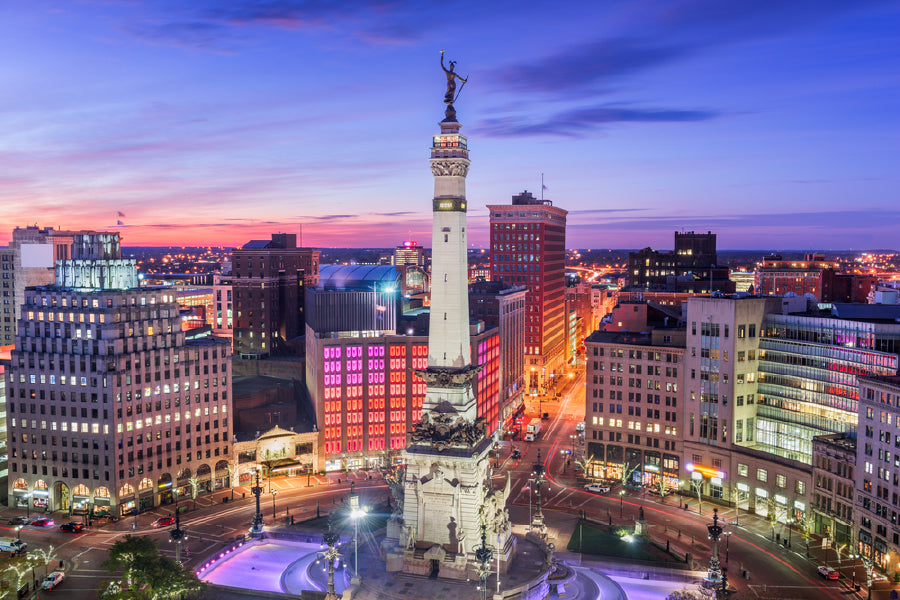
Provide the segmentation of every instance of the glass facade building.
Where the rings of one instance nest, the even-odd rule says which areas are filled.
[[[760,339],[756,448],[808,464],[812,462],[812,440],[813,436],[856,431],[858,419],[858,375],[893,375],[897,373],[900,348],[900,325],[804,315],[769,314],[766,319],[765,336]]]

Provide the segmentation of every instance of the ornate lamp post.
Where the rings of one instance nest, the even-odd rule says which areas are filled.
[[[186,532],[180,525],[180,513],[178,509],[178,489],[174,489],[175,501],[175,527],[170,532],[170,542],[175,543],[176,553],[176,557],[175,559],[178,564],[182,564],[181,557],[182,546],[185,539],[187,539]]]
[[[540,448],[537,455],[537,461],[532,467],[534,486],[536,497],[536,507],[535,512],[532,518],[532,529],[538,529],[539,534],[543,535],[545,531],[544,521],[544,517],[542,513],[541,502],[541,490],[542,484],[546,482],[544,478],[544,466],[541,461]]]
[[[712,540],[712,546],[711,557],[709,563],[707,576],[703,581],[701,585],[703,589],[708,590],[714,594],[717,599],[727,599],[729,594],[727,580],[727,572],[722,572],[718,556],[718,540],[723,533],[723,529],[718,523],[718,511],[717,507],[714,511],[713,523],[707,527],[710,539]]]
[[[271,492],[273,504],[273,519],[277,518],[276,517],[276,511],[275,500],[277,492],[277,490],[273,489],[272,488]]]
[[[491,548],[487,546],[486,539],[486,524],[482,523],[481,546],[475,550],[475,556],[478,563],[478,573],[480,581],[481,600],[487,600],[487,588],[486,581],[491,571],[490,565],[493,555]]]
[[[317,564],[322,560],[326,560],[328,577],[327,592],[324,600],[338,600],[342,597],[335,592],[334,579],[334,569],[335,561],[342,556],[335,547],[339,539],[339,534],[333,531],[331,518],[329,515],[328,531],[323,534],[321,548],[327,547],[326,551],[317,553]]]
[[[255,473],[256,480],[256,484],[252,487],[251,492],[256,496],[256,512],[251,525],[250,532],[252,534],[258,534],[262,532],[263,526],[263,516],[261,511],[260,500],[262,489],[260,482],[260,474],[258,468]]]

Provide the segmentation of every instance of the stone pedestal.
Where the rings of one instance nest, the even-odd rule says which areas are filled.
[[[645,538],[649,538],[649,534],[648,525],[646,520],[637,520],[635,522],[633,535],[636,537]]]

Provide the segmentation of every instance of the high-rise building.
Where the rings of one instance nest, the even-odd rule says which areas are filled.
[[[72,258],[73,232],[28,226],[13,229],[11,244],[6,248],[0,248],[0,305],[2,309],[0,316],[0,345],[14,344],[18,311],[24,300],[25,288],[29,286],[45,285],[54,283],[56,260]]]
[[[492,280],[527,286],[526,296],[525,353],[526,385],[532,394],[547,393],[564,370],[566,339],[565,292],[565,236],[567,211],[552,205],[551,201],[535,198],[529,191],[513,196],[511,205],[489,205]]]
[[[629,253],[628,264],[628,277],[629,287],[644,290],[650,290],[693,293],[709,293],[713,291],[732,293],[736,290],[734,282],[730,281],[728,268],[717,266],[716,234],[709,232],[705,234],[690,232],[683,233],[675,232],[674,250],[669,252],[655,251],[648,247],[636,252]]]
[[[509,430],[515,417],[524,413],[524,357],[521,351],[524,344],[524,334],[526,290],[524,286],[493,282],[480,281],[470,285],[469,304],[471,317],[475,320],[483,320],[487,329],[497,328],[499,332],[500,364],[499,368],[500,376],[500,424],[505,432]]]
[[[307,290],[306,364],[308,389],[316,414],[320,439],[318,455],[325,470],[386,466],[390,455],[405,448],[409,429],[421,419],[426,387],[418,372],[427,367],[428,338],[414,328],[399,327],[399,270],[390,266],[347,266],[327,265],[322,267],[318,286]],[[484,417],[489,433],[499,427],[500,341],[498,328],[480,329],[476,326],[471,342],[471,354],[477,364],[484,365],[474,383],[478,417]]]
[[[303,335],[304,313],[304,287],[315,286],[318,276],[320,251],[298,247],[296,234],[277,233],[269,240],[252,240],[232,253],[233,341],[235,353],[248,358],[289,353],[288,341]]]
[[[419,246],[416,241],[407,240],[401,245],[395,247],[393,255],[392,263],[395,267],[410,266],[425,267],[425,248]]]
[[[188,496],[192,489],[202,492],[229,485],[230,459],[230,350],[226,342],[213,338],[185,339],[174,292],[163,288],[139,288],[135,260],[121,258],[117,233],[81,232],[74,234],[72,258],[56,261],[56,284],[27,288],[19,317],[16,342],[6,374],[10,444],[10,490],[15,506],[33,505],[37,509],[96,515],[125,515],[171,501],[174,489]]]
[[[11,247],[1,247],[0,252],[0,346],[10,345],[14,343],[16,330],[15,279],[14,259],[16,255]]]

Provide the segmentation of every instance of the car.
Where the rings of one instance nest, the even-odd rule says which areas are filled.
[[[585,424],[583,421],[576,424],[576,431],[579,432],[584,432],[585,428]]]
[[[11,525],[22,525],[22,526],[30,524],[30,519],[26,517],[22,516],[15,516],[8,519],[8,524]]]
[[[521,454],[520,450],[516,449],[515,448],[512,452],[511,457],[513,459],[519,459],[521,458]]]
[[[167,517],[162,517],[153,522],[152,527],[156,528],[168,526],[174,524],[175,518],[171,516],[165,516]]]
[[[58,571],[54,571],[47,575],[41,585],[42,589],[47,591],[53,590],[57,586],[64,580],[65,576],[64,572]]]
[[[584,486],[584,490],[589,492],[601,494],[605,494],[609,492],[610,488],[606,486],[595,483],[591,483],[593,484],[588,484]]]
[[[46,517],[41,517],[31,521],[30,525],[37,527],[51,527],[55,525],[54,519]]]
[[[65,532],[78,533],[83,531],[84,527],[84,523],[80,522],[69,522],[59,526],[59,530]]]
[[[823,578],[828,579],[839,579],[839,572],[832,568],[824,565],[818,567],[817,571]]]

